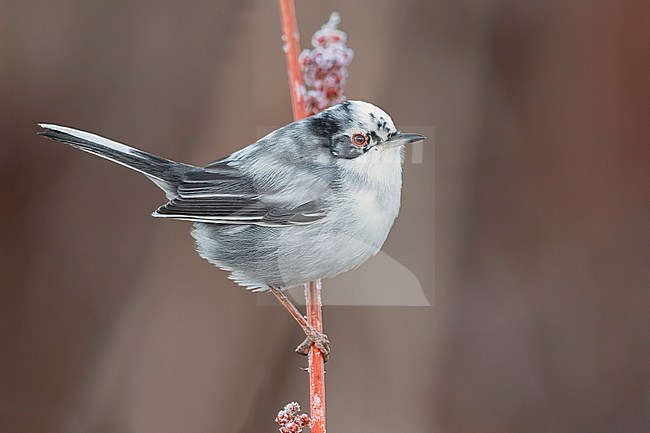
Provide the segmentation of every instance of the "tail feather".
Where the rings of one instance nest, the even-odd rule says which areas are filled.
[[[68,144],[74,147],[112,161],[142,173],[151,179],[156,185],[160,187],[169,195],[176,196],[176,189],[179,184],[184,173],[196,167],[165,159],[94,134],[61,126],[49,124],[38,124],[46,130],[38,133],[38,134],[50,139]]]

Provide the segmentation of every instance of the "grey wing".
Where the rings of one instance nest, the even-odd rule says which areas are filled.
[[[265,226],[283,226],[309,224],[319,220],[327,215],[325,200],[316,193],[313,200],[297,203],[290,200],[282,200],[282,196],[277,194],[268,194],[257,186],[250,177],[237,168],[224,162],[212,164],[204,169],[189,172],[184,175],[178,188],[176,197],[156,210],[152,215],[156,217],[179,219],[196,222],[230,224],[249,224]]]

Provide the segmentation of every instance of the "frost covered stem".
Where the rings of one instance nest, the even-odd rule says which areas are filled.
[[[280,12],[281,16],[283,36],[283,47],[286,57],[294,120],[298,120],[309,116],[304,103],[304,87],[302,74],[300,64],[298,60],[300,47],[294,1],[292,0],[279,0]]]
[[[294,4],[294,0],[279,0],[283,34],[283,46],[286,56],[294,120],[298,120],[308,116],[304,98],[304,90],[303,78],[299,58],[299,36]],[[311,419],[310,428],[312,433],[326,433],[325,408],[325,378],[324,359],[322,354],[313,344],[308,356],[310,388],[310,407]],[[321,281],[310,282],[305,288],[306,298],[307,317],[310,324],[319,332],[323,333],[321,290]]]

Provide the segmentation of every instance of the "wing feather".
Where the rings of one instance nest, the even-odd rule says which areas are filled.
[[[214,163],[207,168],[189,172],[184,175],[178,189],[178,193],[176,197],[152,213],[156,217],[169,218],[211,223],[240,224],[252,224],[268,226],[287,226],[313,223],[326,216],[326,206],[321,197],[297,205],[286,200],[270,200],[264,191],[260,191],[251,178],[240,170],[224,162],[220,164]]]

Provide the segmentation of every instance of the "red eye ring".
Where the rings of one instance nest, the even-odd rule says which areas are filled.
[[[367,143],[367,139],[365,135],[361,133],[356,133],[351,136],[351,141],[354,146],[359,147],[364,147]]]

